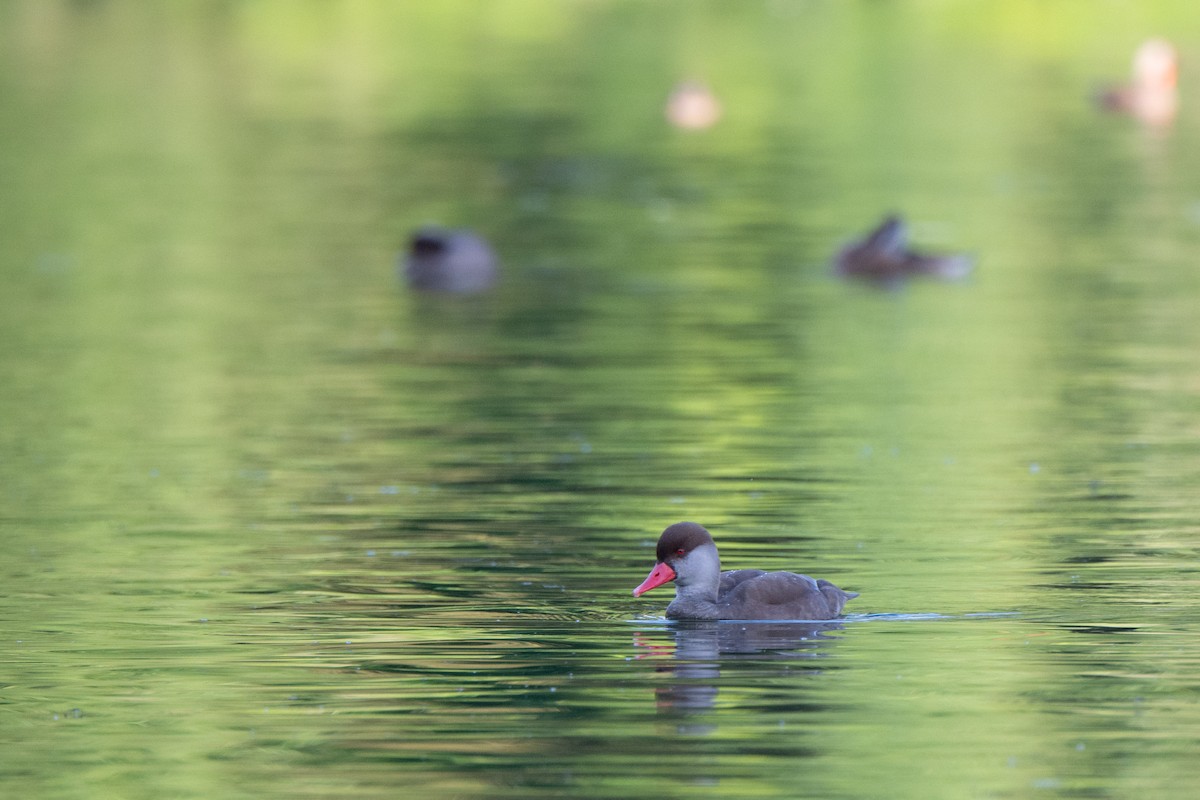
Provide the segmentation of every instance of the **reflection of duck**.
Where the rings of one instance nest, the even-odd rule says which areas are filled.
[[[1130,115],[1150,125],[1157,126],[1169,125],[1175,117],[1178,104],[1177,82],[1178,72],[1176,52],[1173,46],[1164,39],[1150,39],[1140,45],[1133,57],[1132,80],[1129,84],[1106,89],[1099,93],[1098,100],[1105,109]]]
[[[911,275],[929,275],[949,279],[961,278],[970,272],[973,265],[970,257],[961,254],[943,255],[922,254],[908,249],[908,226],[899,216],[890,215],[865,238],[844,247],[834,258],[834,268],[837,274],[880,281],[895,281]]]
[[[651,650],[651,656],[671,657],[659,671],[669,672],[673,681],[654,687],[658,708],[690,715],[710,710],[716,704],[722,665],[734,661],[750,660],[759,665],[776,662],[788,662],[788,673],[793,679],[797,673],[796,660],[809,660],[814,674],[818,673],[821,650],[840,639],[833,632],[844,627],[838,622],[682,621],[666,628],[662,636],[673,638],[674,647],[662,644],[642,634],[634,634],[634,646]],[[715,729],[714,724],[691,722],[680,728],[683,733],[708,734]]]
[[[666,108],[666,115],[669,122],[677,128],[692,130],[709,128],[719,120],[722,112],[720,103],[708,87],[700,81],[690,80],[678,84],[670,94]]]
[[[498,264],[494,252],[484,239],[468,231],[425,228],[413,235],[404,262],[404,277],[414,289],[459,293],[471,293],[486,290],[494,284],[498,274]]]
[[[728,658],[747,657],[764,657],[786,659],[815,656],[814,648],[839,638],[828,634],[844,629],[845,625],[841,622],[684,621],[674,625],[677,659],[704,659],[719,656]]]
[[[829,582],[790,572],[765,572],[761,570],[739,570],[721,573],[718,552],[710,533],[697,523],[681,522],[665,528],[657,544],[657,563],[646,579],[633,592],[635,597],[673,580],[676,584],[676,596],[665,611],[670,618],[709,620],[822,620],[838,617],[846,601],[859,595],[839,589]]]

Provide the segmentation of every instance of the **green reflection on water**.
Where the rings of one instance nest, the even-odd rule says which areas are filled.
[[[1138,37],[1165,32],[1195,61],[1190,3],[1141,4],[1094,15],[1093,4],[519,3],[9,3],[0,13],[0,277],[0,511],[4,535],[0,785],[12,796],[389,796],[406,786],[426,797],[814,796],[1187,795],[1199,722],[1195,697],[1196,413],[1196,113],[1188,102],[1167,134],[1096,114],[1084,99],[1101,77],[1122,75]],[[805,569],[864,593],[849,610],[942,615],[937,619],[861,619],[815,640],[732,653],[654,621],[670,595],[630,599],[663,525],[688,517],[713,527],[727,565]],[[910,214],[922,245],[977,252],[979,274],[962,285],[916,284],[891,293],[831,280],[828,255],[891,208]],[[502,252],[506,282],[495,294],[471,299],[411,297],[394,284],[394,254],[410,228],[430,220],[479,228]],[[669,86],[692,74],[710,81],[726,112],[711,131],[675,132],[661,117]]]

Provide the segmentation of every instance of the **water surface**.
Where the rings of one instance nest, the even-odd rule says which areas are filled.
[[[1187,2],[1114,6],[1097,16],[1092,3],[512,3],[15,3],[0,10],[0,277],[0,530],[1,790],[19,797],[617,797],[1192,797],[1200,730],[1196,582],[1200,469],[1199,174],[1194,74],[1200,31]],[[634,600],[663,526],[689,518],[714,531],[726,566],[802,570],[861,593],[830,626],[666,623],[667,587]],[[829,256],[892,210],[906,214],[922,247],[975,253],[977,272],[960,283],[918,282],[888,290],[833,279]],[[472,298],[411,295],[395,280],[395,256],[409,231],[429,221],[478,229],[501,253],[505,280],[495,292]],[[1165,131],[1097,112],[1087,97],[1104,78],[1124,76],[1133,47],[1150,34],[1171,35],[1183,54],[1181,114]],[[709,82],[725,113],[711,130],[675,131],[662,116],[669,88],[690,76]]]

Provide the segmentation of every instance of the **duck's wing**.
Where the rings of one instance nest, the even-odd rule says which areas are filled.
[[[753,619],[787,619],[810,620],[831,619],[838,616],[850,595],[827,581],[819,581],[805,575],[788,572],[770,572],[740,582],[728,595],[728,606],[737,615],[730,618]]]
[[[718,600],[726,596],[738,586],[745,582],[767,574],[764,570],[753,569],[737,570],[722,572],[718,593]]]

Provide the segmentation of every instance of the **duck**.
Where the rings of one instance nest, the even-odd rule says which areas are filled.
[[[973,267],[973,258],[960,254],[936,255],[916,252],[908,248],[909,229],[907,224],[899,215],[890,214],[865,237],[842,248],[834,258],[834,271],[839,275],[883,282],[895,282],[914,275],[929,275],[946,279],[958,279],[968,274]]]
[[[481,292],[491,288],[497,280],[499,271],[498,259],[486,240],[471,231],[426,227],[417,231],[411,236],[408,249],[401,261],[403,277],[412,289],[427,291],[466,294]]]
[[[667,618],[686,620],[825,620],[837,618],[848,600],[857,597],[858,593],[844,591],[830,582],[791,572],[768,572],[756,569],[745,569],[722,572],[717,546],[709,531],[696,522],[678,522],[667,527],[658,539],[655,565],[644,581],[632,591],[634,598],[674,580],[677,595],[666,608]]]
[[[1098,93],[1097,100],[1101,107],[1106,110],[1129,115],[1152,127],[1162,128],[1171,124],[1176,115],[1178,107],[1178,67],[1176,51],[1170,42],[1161,38],[1152,38],[1142,43],[1135,52],[1132,65],[1132,79],[1129,84],[1107,88]]]
[[[670,93],[664,113],[672,126],[684,130],[701,130],[709,128],[718,122],[722,114],[722,108],[720,102],[706,84],[696,79],[690,79],[677,84]]]

